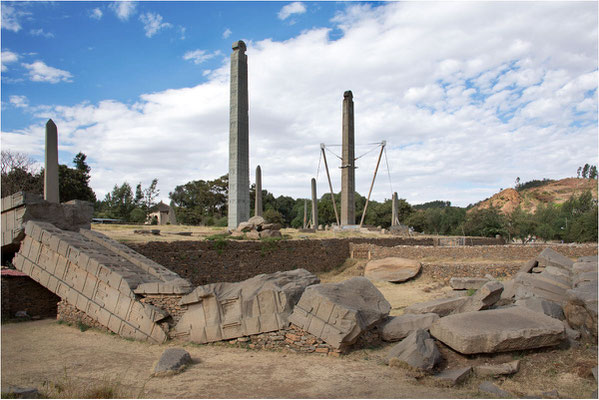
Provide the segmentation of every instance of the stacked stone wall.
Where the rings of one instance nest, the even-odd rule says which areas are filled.
[[[127,244],[134,250],[166,267],[192,282],[196,286],[218,282],[235,282],[244,280],[259,274],[303,268],[313,273],[328,272],[341,265],[352,254],[350,245],[359,244],[365,246],[372,244],[383,246],[419,246],[430,249],[434,247],[434,240],[430,238],[414,238],[392,237],[379,239],[360,238],[344,239],[264,241],[209,241],[152,242],[144,244]],[[497,239],[473,238],[471,245],[475,246],[491,243],[498,243]]]
[[[583,256],[597,255],[598,248],[597,244],[538,244],[516,245],[488,245],[451,247],[435,246],[410,246],[400,245],[391,247],[368,243],[350,243],[349,247],[355,258],[361,258],[378,259],[388,257],[401,257],[419,260],[433,259],[457,260],[468,260],[472,261],[483,260],[522,261],[535,258],[544,248],[548,247],[572,259]]]
[[[1,281],[1,287],[2,319],[7,319],[14,318],[17,311],[25,311],[30,317],[55,318],[57,314],[57,304],[61,299],[28,276],[2,276]]]
[[[81,324],[108,332],[111,331],[106,327],[86,314],[85,312],[79,310],[74,306],[70,304],[65,300],[63,300],[58,303],[58,311],[57,320],[69,323],[75,325]]]

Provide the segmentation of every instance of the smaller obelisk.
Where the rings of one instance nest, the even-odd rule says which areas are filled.
[[[316,182],[315,178],[312,178],[311,183],[312,205],[312,224],[311,228],[313,229],[317,229],[318,227],[318,212],[317,201]]]
[[[398,212],[398,196],[397,192],[394,192],[392,198],[392,217],[391,226],[394,226],[399,225]]]
[[[57,127],[53,121],[50,118],[46,124],[45,139],[45,160],[44,183],[44,199],[49,202],[54,203],[59,203],[59,182],[58,149]]]
[[[262,216],[263,209],[262,202],[262,194],[261,171],[261,167],[257,165],[256,170],[255,176],[256,182],[256,186],[255,191],[256,189],[255,198],[255,216]]]
[[[306,229],[307,227],[307,199],[304,199],[304,208],[303,225],[303,229]]]

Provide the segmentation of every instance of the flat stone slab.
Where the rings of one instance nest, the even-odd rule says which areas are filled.
[[[439,319],[439,315],[432,313],[427,313],[425,314],[405,314],[398,316],[391,317],[381,328],[381,336],[383,340],[391,342],[400,340],[408,336],[412,332],[418,329],[429,329],[434,322]]]
[[[522,350],[557,345],[565,338],[565,330],[563,322],[520,306],[508,308],[488,310],[455,314],[438,319],[430,328],[431,335],[455,350],[463,354],[492,353],[505,351]]]
[[[164,351],[154,369],[153,376],[164,376],[176,374],[182,372],[192,361],[190,354],[185,350],[181,348],[169,348]]]
[[[486,278],[466,277],[452,277],[449,282],[450,285],[453,289],[458,290],[478,289],[482,287],[485,283],[490,280]]]
[[[1,398],[17,398],[30,399],[39,397],[39,393],[37,388],[33,388],[27,387],[26,388],[14,386],[9,386],[5,388],[3,387],[1,391]]]
[[[385,281],[394,283],[398,283],[406,281],[417,275],[421,269],[421,263],[417,261],[409,259],[396,257],[390,257],[382,259],[370,261],[365,267],[364,274],[365,277],[372,280]]]
[[[443,298],[415,304],[409,306],[404,309],[404,314],[419,314],[434,313],[442,317],[448,315],[463,304],[467,302],[468,297],[451,297],[449,298]]]
[[[307,287],[289,318],[290,322],[316,336],[320,338],[335,348],[340,349],[352,344],[356,341],[361,333],[388,316],[391,307],[380,291],[367,279],[363,277],[355,277],[339,283],[318,284]]]
[[[477,376],[484,377],[506,375],[511,375],[519,371],[520,362],[519,360],[515,360],[507,363],[495,364],[487,364],[474,367],[474,372]]]

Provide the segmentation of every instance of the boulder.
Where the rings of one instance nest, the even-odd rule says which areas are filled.
[[[254,229],[253,229],[245,234],[247,239],[256,240],[260,239],[260,232]]]
[[[503,390],[494,385],[492,382],[488,381],[484,381],[478,386],[479,391],[484,392],[482,393],[490,394],[497,397],[503,398],[507,398],[512,397],[510,393]]]
[[[432,313],[428,313],[424,314],[404,314],[400,316],[395,316],[386,321],[380,330],[382,339],[389,342],[398,341],[408,336],[412,332],[418,329],[427,329],[440,317],[436,314]]]
[[[562,322],[540,313],[535,312],[520,306],[513,307],[455,314],[438,319],[430,328],[431,335],[455,350],[463,354],[491,353],[503,351],[522,350],[557,345],[565,338],[565,330]]]
[[[182,298],[180,304],[187,306],[187,310],[183,315],[175,327],[175,335],[187,337],[191,342],[206,343],[235,338],[273,331],[287,327],[289,323],[288,319],[305,288],[319,282],[318,277],[303,269],[290,270],[271,274],[261,274],[247,280],[235,283],[221,282],[200,286]]]
[[[250,232],[253,228],[253,224],[252,224],[248,222],[241,222],[238,226],[236,230],[242,232]]]
[[[404,363],[413,368],[428,371],[432,371],[435,366],[441,361],[441,355],[434,341],[427,331],[420,329],[413,332],[399,343],[392,348],[387,357],[387,363],[391,366],[402,366]]]
[[[265,230],[279,230],[283,227],[278,223],[265,223],[263,224],[262,225],[262,229]]]
[[[275,230],[265,229],[259,232],[259,236],[261,239],[266,238],[281,238],[282,236],[279,230]]]
[[[265,219],[261,216],[254,216],[250,218],[249,219],[247,222],[252,228],[256,228],[259,232],[261,230],[262,226],[262,225],[266,223]]]
[[[505,375],[510,375],[514,374],[519,371],[520,361],[515,359],[514,361],[500,364],[486,364],[474,367],[474,372],[477,376],[481,377],[485,377]]]
[[[482,287],[482,286],[491,279],[484,278],[464,277],[452,277],[449,282],[449,284],[453,289],[458,290],[478,289]]]
[[[468,297],[451,297],[449,298],[442,298],[420,303],[416,303],[405,308],[404,310],[404,314],[421,314],[434,313],[442,317],[448,315],[457,308],[464,304],[468,299]]]
[[[162,376],[173,375],[182,372],[192,361],[190,354],[185,350],[181,348],[176,348],[172,347],[167,349],[164,351],[154,369],[153,376]]]
[[[389,257],[384,259],[374,260],[367,263],[364,272],[364,276],[369,279],[396,283],[403,282],[412,278],[420,272],[421,268],[421,263],[417,261],[409,259],[396,257]]]
[[[443,385],[448,386],[454,386],[460,384],[466,380],[470,375],[472,370],[471,366],[455,369],[447,369],[436,375],[434,377],[437,381]]]
[[[542,313],[556,319],[563,320],[565,319],[562,306],[554,302],[534,297],[524,299],[520,299],[515,302],[516,305],[523,306],[533,311]]]
[[[457,313],[476,311],[487,309],[494,305],[500,298],[504,286],[499,281],[490,281],[486,283],[471,296],[461,305],[452,312]]]
[[[583,256],[578,258],[577,261],[578,262],[586,262],[598,264],[598,255],[593,255],[591,256]]]
[[[571,270],[574,262],[570,259],[559,253],[551,248],[547,247],[536,257],[537,262],[538,260],[539,265],[560,267],[569,270]]]
[[[342,349],[354,343],[362,332],[385,319],[388,315],[391,307],[379,290],[367,279],[363,277],[355,277],[342,282],[313,285],[305,290],[289,318],[290,322],[323,340],[335,348]]]

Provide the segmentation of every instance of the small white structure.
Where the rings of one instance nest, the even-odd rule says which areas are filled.
[[[169,224],[173,225],[177,224],[175,213],[173,209],[168,205],[167,205],[161,201],[161,202],[156,205],[152,210],[152,212],[148,216],[148,220],[150,224],[155,217],[157,221],[157,225],[165,225]]]

